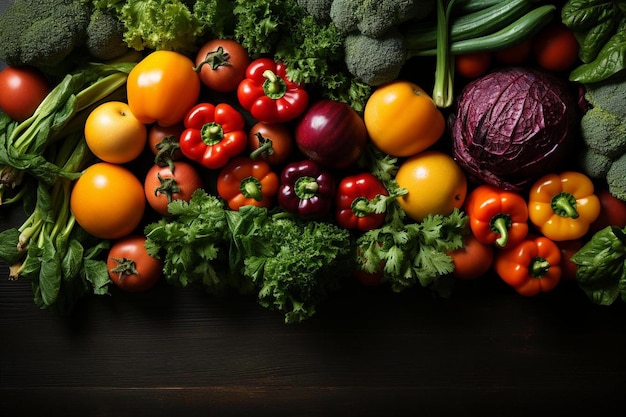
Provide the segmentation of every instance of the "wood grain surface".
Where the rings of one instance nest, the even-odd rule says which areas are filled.
[[[254,299],[242,297],[214,298],[197,289],[175,289],[163,283],[142,296],[114,291],[111,296],[85,298],[69,317],[59,317],[34,306],[28,281],[8,281],[8,267],[0,263],[0,416],[278,416],[474,416],[597,416],[626,407],[626,307],[620,301],[611,307],[594,306],[574,285],[565,285],[550,294],[533,298],[520,297],[493,276],[459,284],[450,299],[434,299],[427,291],[416,289],[395,294],[386,289],[372,289],[349,286],[332,297],[311,320],[295,325],[285,325],[280,315],[261,308]],[[20,225],[24,218],[20,207],[0,207],[0,230]],[[0,1],[2,10],[10,2]]]

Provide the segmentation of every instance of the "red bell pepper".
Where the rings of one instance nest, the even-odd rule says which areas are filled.
[[[529,215],[526,200],[521,195],[514,192],[502,190],[494,186],[488,185],[481,185],[474,189],[466,199],[465,206],[472,232],[478,241],[484,244],[494,244],[498,247],[503,248],[514,246],[525,238],[528,232],[528,221]]]
[[[308,105],[309,97],[307,92],[302,85],[290,81],[286,74],[286,66],[269,58],[258,58],[249,65],[246,72],[246,78],[238,85],[237,96],[240,104],[246,110],[257,120],[266,123],[283,123],[294,119],[303,113]]]
[[[245,120],[242,114],[229,104],[223,103],[215,105],[208,103],[200,103],[193,107],[187,114],[184,120],[185,129],[180,137],[180,151],[188,158],[210,169],[216,169],[224,167],[232,158],[240,154],[246,149],[248,136],[245,130]]]
[[[346,177],[340,181],[336,198],[336,218],[338,225],[344,228],[365,231],[380,227],[384,223],[386,214],[384,205],[377,204],[384,201],[380,197],[388,197],[389,193],[385,186],[372,174],[366,172]]]
[[[332,205],[335,194],[336,186],[333,176],[327,171],[321,168],[318,164],[311,160],[304,160],[297,162],[293,162],[287,165],[283,170],[281,174],[280,188],[278,194],[278,204],[286,211],[304,217],[318,217],[323,216],[329,213]]]

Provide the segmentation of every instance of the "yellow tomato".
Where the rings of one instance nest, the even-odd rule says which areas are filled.
[[[94,155],[103,161],[119,164],[130,162],[139,156],[145,148],[147,141],[147,127],[136,118],[126,103],[119,101],[112,101],[101,104],[90,113],[85,123],[84,135],[86,143]]]
[[[144,215],[146,203],[143,185],[133,173],[120,165],[104,162],[100,162],[88,167],[76,181],[73,187],[70,197],[70,205],[71,211],[79,225],[90,234],[101,239],[116,239],[131,234],[140,223]]]
[[[145,124],[150,124],[156,122],[162,126],[170,126],[180,122],[191,107],[196,104],[200,93],[201,83],[198,74],[193,70],[194,62],[184,55],[173,51],[159,50],[151,53],[142,60],[130,71],[127,81],[127,89],[128,103],[134,115]]]
[[[465,174],[458,164],[447,154],[439,151],[429,150],[412,156],[402,163],[396,175],[396,180],[399,187],[407,189],[408,193],[398,198],[398,203],[411,219],[419,221],[431,214],[449,215],[456,208],[460,208],[464,202],[467,192],[467,180]]]
[[[406,157],[414,155],[425,150],[435,143],[443,135],[445,128],[445,118],[430,96],[421,88],[415,84],[407,81],[397,80],[377,88],[368,99],[364,111],[364,120],[370,139],[381,150],[390,155],[400,157]]]

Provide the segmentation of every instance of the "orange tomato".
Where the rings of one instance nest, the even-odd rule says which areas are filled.
[[[145,148],[147,140],[147,127],[136,118],[126,103],[119,101],[104,102],[94,109],[87,117],[84,130],[85,140],[88,146],[94,155],[103,161],[120,164],[130,162],[139,156]]]
[[[482,243],[471,233],[464,238],[464,247],[447,254],[452,258],[455,268],[451,275],[455,278],[459,279],[468,280],[476,279],[486,274],[491,269],[494,257],[494,246]]]
[[[533,38],[532,51],[532,55],[538,65],[547,70],[556,72],[560,71],[564,71],[572,67],[578,59],[579,45],[572,31],[562,23],[558,21],[550,24],[545,27]]]
[[[417,85],[407,81],[397,80],[376,88],[368,100],[364,110],[364,122],[371,141],[382,151],[390,155],[400,157],[408,157],[425,150],[435,143],[443,135],[445,128],[445,118],[430,96],[421,88]]]
[[[140,223],[144,214],[146,202],[142,183],[138,179],[132,172],[120,165],[104,162],[100,162],[88,167],[76,181],[71,192],[70,201],[70,208],[78,224],[91,235],[103,239],[116,239],[131,234]]]
[[[431,214],[449,215],[456,208],[462,208],[467,192],[467,180],[464,172],[451,156],[443,152],[432,150],[428,150],[410,157],[401,164],[396,175],[396,180],[399,187],[406,189],[408,193],[397,198],[398,203],[410,218],[419,221]]]
[[[455,72],[462,77],[469,79],[477,78],[487,72],[491,64],[491,52],[481,52],[465,54],[459,54],[454,56],[455,68]]]
[[[194,70],[194,62],[184,55],[173,51],[159,50],[151,53],[144,58],[130,71],[127,81],[127,93],[128,103],[134,115],[145,124],[150,124],[156,122],[162,126],[170,126],[182,121],[188,110],[196,104],[200,94],[201,84],[198,74]]]

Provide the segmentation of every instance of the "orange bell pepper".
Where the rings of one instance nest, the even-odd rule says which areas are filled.
[[[528,234],[528,209],[524,197],[514,192],[503,190],[491,185],[481,185],[474,189],[467,198],[465,204],[465,209],[469,219],[469,224],[473,234],[478,241],[484,244],[494,244],[498,247],[503,248],[511,247],[522,241]]]
[[[220,172],[217,179],[217,189],[219,196],[225,199],[231,210],[239,210],[240,207],[247,205],[252,205],[260,207],[270,207],[272,206],[279,187],[279,178],[268,163],[262,160],[253,160],[247,157],[240,156],[230,160],[230,161]]]
[[[497,252],[494,261],[494,270],[502,280],[512,287],[520,294],[524,296],[533,296],[543,292],[548,292],[555,288],[559,282],[562,274],[560,263],[561,259],[561,252],[556,243],[545,237],[541,236],[533,239],[526,239],[514,246]]]
[[[584,174],[578,172],[569,171],[559,174],[548,174],[536,181],[531,188],[528,202],[529,218],[532,224],[538,228],[545,237],[557,241],[561,241],[577,239],[585,235],[594,221],[599,217],[601,209],[599,198],[594,193],[594,186],[592,180]]]

